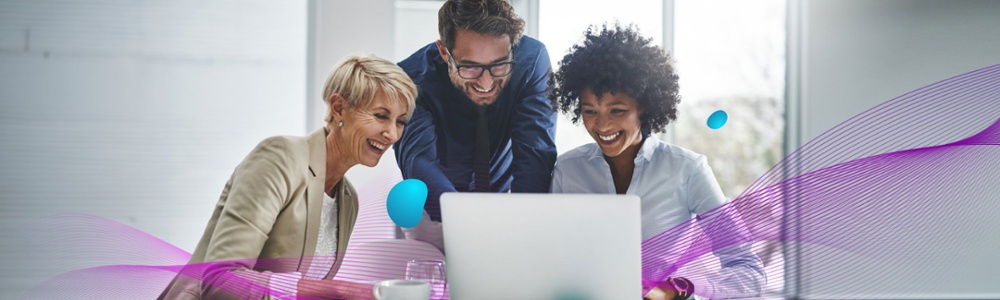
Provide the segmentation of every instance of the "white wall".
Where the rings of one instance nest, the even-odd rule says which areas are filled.
[[[315,99],[310,106],[308,131],[321,127],[326,109],[322,101],[322,90],[326,79],[332,69],[345,57],[352,54],[372,54],[392,60],[394,52],[394,24],[393,0],[345,1],[308,0],[311,12],[309,23],[309,58],[311,62],[309,66],[309,100]]]
[[[31,249],[23,226],[44,217],[67,212],[94,214],[131,226],[192,252],[231,171],[254,145],[267,136],[279,134],[303,135],[306,131],[306,1],[99,1],[0,0],[0,229],[0,299],[13,299],[60,267],[22,259]]]
[[[981,68],[1000,63],[1000,1],[853,0],[790,1],[788,90],[790,150],[795,149],[849,118],[883,102],[938,81]],[[863,294],[910,298],[971,297],[995,298],[1000,292],[996,283],[1000,276],[979,276],[973,274],[995,274],[999,266],[995,251],[985,249],[1000,249],[1000,241],[988,230],[970,241],[986,247],[970,249],[971,256],[948,257],[954,262],[937,270],[927,270],[925,261],[897,258],[882,262],[891,267],[881,268],[862,264],[860,260],[837,260],[839,254],[826,251],[811,251],[800,256],[798,289],[800,297],[840,297]],[[828,280],[830,274],[854,269],[854,279]],[[942,142],[969,136],[967,130],[940,137]],[[997,118],[970,120],[978,123],[971,126],[981,129]],[[939,247],[936,240],[927,240],[923,251]],[[1000,219],[995,219],[984,228],[1000,228]],[[828,258],[839,262],[833,266],[821,263]],[[857,280],[881,279],[882,285]],[[914,270],[901,276],[899,270]],[[998,209],[995,205],[981,209]],[[950,256],[955,254],[935,253]]]

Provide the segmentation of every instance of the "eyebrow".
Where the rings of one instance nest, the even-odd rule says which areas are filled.
[[[623,105],[628,106],[622,101],[618,100],[614,100],[614,101],[607,104],[609,106],[619,105]],[[580,104],[582,106],[596,106],[594,105],[586,102],[582,102],[582,100]],[[598,103],[600,103],[603,101],[598,100]]]
[[[458,62],[464,65],[470,65],[468,64],[477,65],[487,65],[499,63],[504,62],[510,57],[512,52],[508,52],[506,56],[499,58],[485,64],[465,59],[459,59]]]
[[[389,114],[393,113],[386,107],[381,105],[373,108],[373,111],[377,111],[382,112]],[[409,118],[405,118],[406,116],[406,112],[402,113],[398,116],[396,117],[399,118],[404,117],[405,120]]]

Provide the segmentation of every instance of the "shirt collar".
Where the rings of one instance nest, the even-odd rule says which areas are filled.
[[[654,154],[654,150],[659,143],[660,142],[657,138],[650,135],[644,141],[637,154],[635,161],[637,165],[641,162],[649,162]]]

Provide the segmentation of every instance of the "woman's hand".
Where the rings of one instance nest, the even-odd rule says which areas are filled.
[[[339,289],[343,291],[341,297],[348,300],[367,300],[374,299],[373,290],[373,285],[351,282],[346,281],[342,281],[326,280],[329,281],[336,282],[335,285],[339,286]]]
[[[298,287],[298,296],[312,298],[337,299],[360,300],[366,300],[374,298],[372,291],[374,285],[338,280],[300,280]]]
[[[646,295],[643,299],[648,300],[672,300],[678,295],[677,291],[669,290],[665,290],[658,287],[653,287]]]

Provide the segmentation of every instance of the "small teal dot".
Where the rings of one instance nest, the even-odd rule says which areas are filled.
[[[707,122],[708,127],[714,130],[716,130],[724,126],[728,119],[727,113],[723,110],[717,110],[708,117]]]

